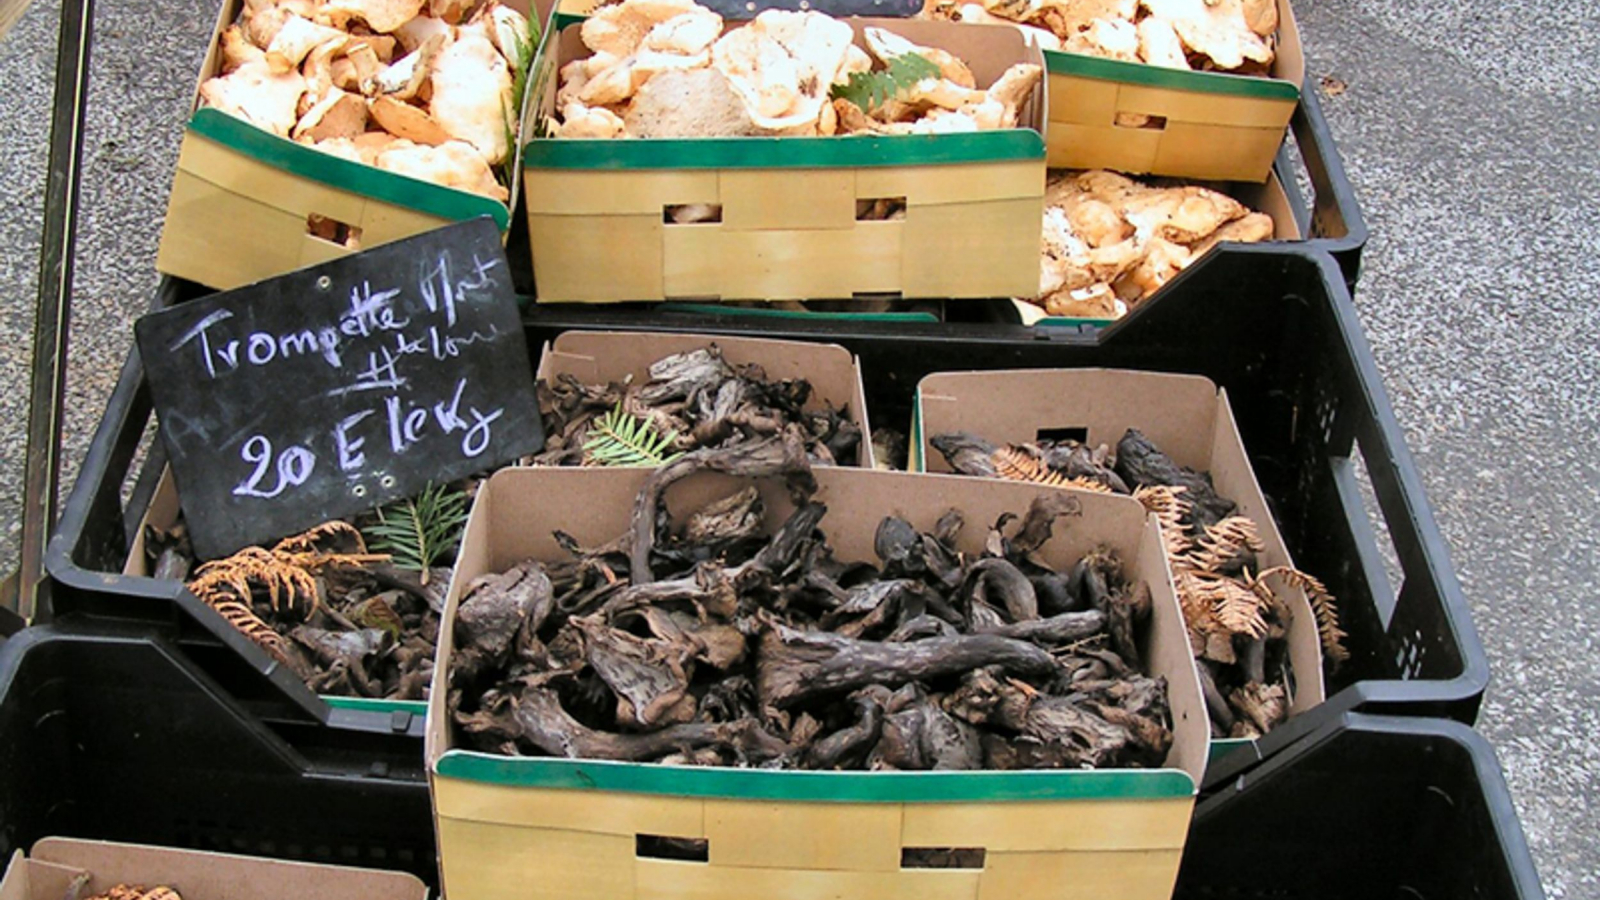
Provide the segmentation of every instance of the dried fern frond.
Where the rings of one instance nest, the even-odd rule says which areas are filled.
[[[1135,488],[1133,498],[1141,502],[1147,511],[1156,515],[1165,548],[1175,567],[1179,567],[1192,546],[1183,524],[1184,520],[1190,515],[1192,504],[1181,496],[1188,488],[1180,486],[1152,485]]]
[[[1049,468],[1039,460],[1025,452],[1009,446],[1003,446],[996,449],[990,458],[997,475],[1005,479],[1040,484],[1048,486],[1077,488],[1096,492],[1111,493],[1110,488],[1094,480],[1080,477],[1069,477]]]
[[[1265,637],[1269,629],[1263,614],[1265,604],[1257,594],[1236,580],[1228,577],[1210,577],[1197,573],[1192,580],[1193,601],[1209,603],[1211,610],[1211,617],[1221,629],[1234,634],[1244,634],[1257,638]]]
[[[235,600],[222,600],[217,602],[206,601],[214,609],[233,627],[245,636],[260,646],[276,659],[288,665],[285,640],[270,626],[256,615],[246,603]]]
[[[1256,524],[1249,518],[1242,516],[1230,516],[1209,527],[1187,554],[1186,564],[1202,572],[1220,572],[1239,557],[1248,553],[1259,553],[1265,549]]]
[[[330,567],[357,567],[388,560],[387,554],[367,554],[359,532],[347,523],[337,521],[320,525],[306,532],[282,540],[270,550],[259,547],[246,547],[229,557],[201,564],[187,586],[197,597],[211,605],[230,599],[249,604],[256,590],[264,591],[274,611],[279,612],[304,604],[308,614],[316,609],[319,601],[314,573]],[[330,538],[350,538],[361,552],[348,554],[327,552],[317,548]]]
[[[1314,577],[1290,566],[1280,566],[1267,569],[1260,573],[1258,581],[1274,576],[1282,577],[1286,583],[1299,587],[1304,590],[1315,614],[1324,656],[1336,664],[1349,659],[1349,653],[1342,643],[1348,635],[1340,627],[1336,600],[1322,583]]]
[[[671,450],[678,433],[657,434],[650,423],[625,413],[620,403],[614,409],[593,422],[585,436],[583,447],[585,464],[605,466],[660,466],[676,459],[683,454]]]
[[[366,529],[373,548],[388,555],[397,566],[419,572],[422,584],[427,584],[431,567],[458,545],[468,514],[468,498],[464,491],[452,491],[443,484],[426,486],[417,497],[397,502],[376,510],[377,522]]]
[[[272,552],[278,554],[323,553],[328,552],[330,544],[334,544],[340,539],[354,540],[357,553],[365,553],[367,548],[360,531],[348,522],[341,520],[331,520],[299,534],[282,539],[272,548]]]

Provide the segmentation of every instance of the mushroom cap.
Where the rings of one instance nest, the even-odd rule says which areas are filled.
[[[413,145],[404,147],[397,143],[376,156],[377,167],[388,171],[479,194],[504,202],[510,197],[505,187],[499,184],[484,157],[471,145],[463,141],[450,141],[435,147]]]
[[[431,73],[432,92],[429,110],[435,120],[454,137],[475,146],[490,166],[502,162],[510,151],[507,139],[508,128],[515,134],[517,111],[510,108],[512,81],[506,61],[486,38],[463,30],[457,39],[435,57]]]
[[[591,51],[610,53],[620,58],[631,55],[655,26],[678,15],[702,9],[691,0],[627,0],[623,3],[601,7],[581,25],[582,41]]]
[[[368,119],[367,103],[358,95],[333,87],[303,116],[294,128],[292,136],[297,140],[307,136],[314,141],[338,138],[350,139],[365,132]]]
[[[371,116],[379,125],[392,134],[418,144],[432,146],[441,145],[453,139],[451,133],[424,110],[388,96],[379,96],[370,101]]]
[[[296,111],[301,95],[306,91],[306,80],[298,71],[274,72],[265,59],[249,61],[226,75],[209,79],[200,86],[201,103],[235,116],[278,135],[288,136],[297,121]]]
[[[358,18],[365,22],[375,33],[386,34],[395,31],[417,16],[422,7],[422,0],[322,0],[321,12],[331,24],[346,28],[351,19]]]

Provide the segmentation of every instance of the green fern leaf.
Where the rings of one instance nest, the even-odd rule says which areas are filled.
[[[659,466],[678,458],[683,453],[671,451],[672,445],[677,436],[676,431],[663,435],[657,434],[648,423],[624,412],[620,405],[592,423],[585,437],[584,448],[586,459],[595,464],[606,466]]]
[[[423,583],[427,582],[431,568],[458,545],[468,516],[468,498],[464,492],[452,490],[446,485],[429,485],[414,498],[398,501],[375,510],[377,521],[363,530],[368,547],[375,552],[389,554],[393,563],[398,567],[419,572]]]
[[[939,67],[924,57],[914,53],[905,53],[892,59],[883,71],[852,73],[845,84],[832,86],[829,97],[850,101],[867,113],[916,85],[920,81],[941,76]]]

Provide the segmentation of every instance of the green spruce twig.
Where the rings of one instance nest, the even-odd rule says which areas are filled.
[[[388,553],[396,566],[417,571],[423,583],[427,584],[430,568],[458,545],[468,516],[468,499],[465,493],[441,484],[428,486],[414,498],[394,502],[376,510],[377,521],[365,529],[366,543],[373,552]]]
[[[670,450],[677,435],[675,431],[662,435],[655,433],[651,425],[624,412],[620,404],[611,411],[593,422],[586,434],[583,447],[586,461],[605,466],[659,466],[678,458],[683,453]]]
[[[848,100],[867,113],[926,79],[940,77],[939,67],[920,54],[906,53],[891,59],[885,69],[880,71],[851,73],[846,84],[832,86],[829,97]]]

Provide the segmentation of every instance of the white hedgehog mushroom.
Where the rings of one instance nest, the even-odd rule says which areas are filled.
[[[506,188],[499,184],[482,154],[470,144],[463,141],[451,141],[437,147],[417,146],[393,146],[376,155],[376,165],[382,169],[483,195],[504,202],[510,197]]]
[[[306,81],[298,71],[274,72],[265,59],[245,62],[229,74],[207,80],[200,89],[202,103],[235,116],[278,135],[288,136],[297,121],[297,109],[301,96],[306,91]]]
[[[351,19],[363,20],[372,31],[382,34],[387,34],[395,31],[417,16],[422,6],[421,0],[323,0],[320,9],[326,20],[337,27],[347,28]]]
[[[429,106],[430,115],[450,134],[475,146],[489,165],[495,165],[505,160],[509,151],[507,140],[508,125],[515,120],[516,112],[509,109],[512,80],[506,61],[486,37],[462,29],[456,41],[439,53],[432,66],[432,96]]]

